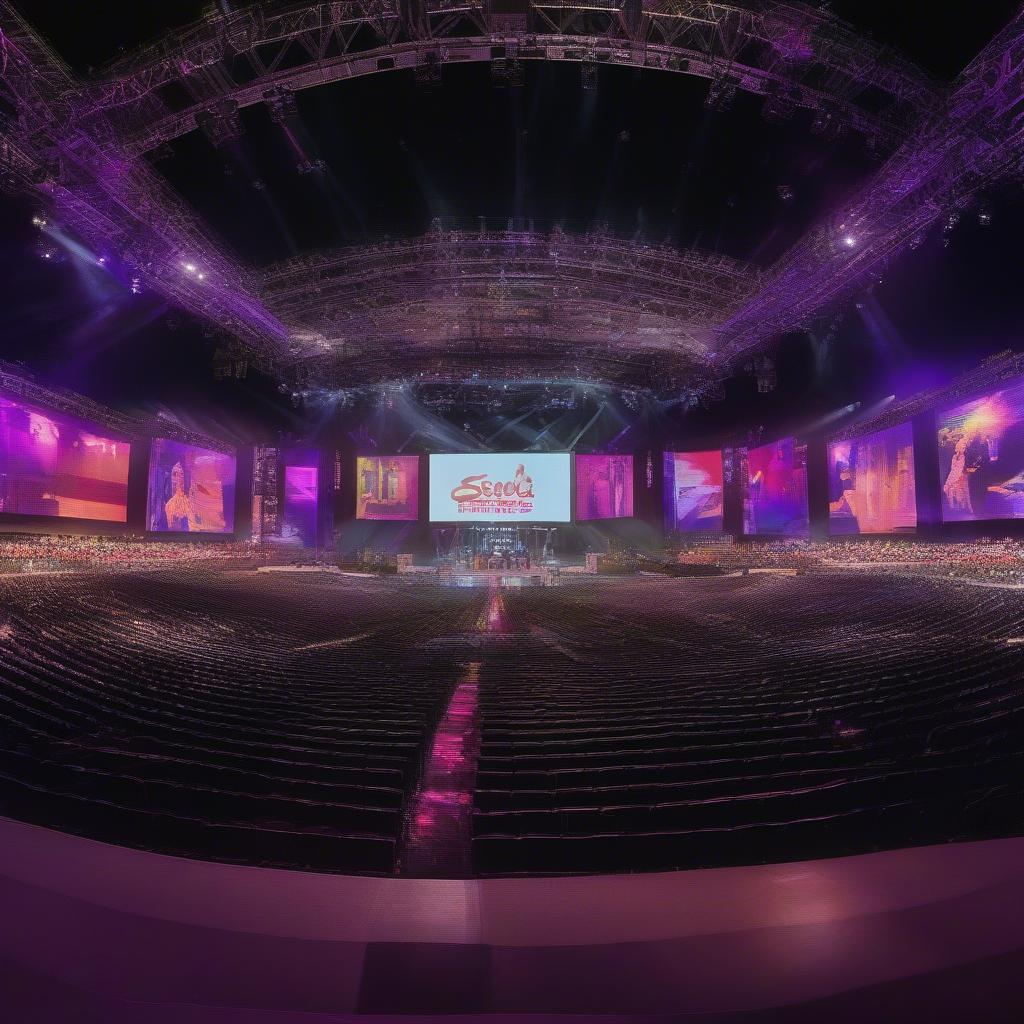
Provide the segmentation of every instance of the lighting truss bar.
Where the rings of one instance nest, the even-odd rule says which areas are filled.
[[[765,274],[758,292],[722,325],[719,334],[723,362],[733,364],[785,331],[809,327],[817,314],[851,299],[881,273],[891,261],[943,217],[958,214],[977,193],[996,180],[1017,174],[1024,165],[1024,127],[1018,110],[1024,97],[1024,14],[1022,10],[961,74],[940,116],[924,120],[865,187],[839,213],[817,225]]]
[[[735,3],[715,3],[704,0],[578,0],[530,3],[522,17],[493,13],[483,0],[360,0],[329,4],[258,5],[226,13],[216,10],[200,21],[120,60],[70,98],[80,119],[101,115],[117,123],[122,142],[130,154],[144,153],[195,129],[196,117],[227,98],[242,107],[259,102],[270,87],[300,89],[384,71],[422,68],[429,63],[505,60],[511,48],[519,60],[586,61],[665,70],[693,75],[826,114],[883,145],[896,144],[907,125],[937,110],[940,90],[922,71],[829,14],[789,3],[766,3],[754,9]],[[183,106],[165,101],[169,85],[190,98]]]
[[[269,365],[284,348],[285,329],[264,307],[254,291],[251,275],[229,255],[179,196],[141,159],[130,159],[121,148],[114,127],[101,116],[92,118],[87,128],[77,115],[73,98],[83,88],[48,45],[24,21],[6,0],[0,0],[0,101],[15,112],[8,120],[6,141],[15,145],[21,161],[32,161],[30,189],[47,202],[55,221],[94,251],[115,252],[119,262],[143,279],[148,287],[176,305],[240,337]]]

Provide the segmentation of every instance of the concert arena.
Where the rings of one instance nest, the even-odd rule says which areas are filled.
[[[1020,285],[1024,211],[1024,8],[1008,0],[975,4],[655,0],[389,0],[121,5],[0,0],[0,1018],[11,1024],[485,1024],[1017,1023],[1024,1018],[1024,313]]]

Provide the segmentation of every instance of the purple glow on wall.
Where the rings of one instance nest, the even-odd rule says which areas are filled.
[[[284,518],[282,537],[300,541],[303,546],[314,546],[317,541],[318,482],[318,467],[307,465],[287,465],[285,471]]]

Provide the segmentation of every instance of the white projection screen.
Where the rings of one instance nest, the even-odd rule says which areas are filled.
[[[431,454],[429,458],[429,513],[431,521],[451,523],[470,522],[569,522],[571,518],[571,455],[567,453],[481,453],[477,454]]]

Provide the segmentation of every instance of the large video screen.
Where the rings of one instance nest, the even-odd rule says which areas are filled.
[[[666,530],[680,532],[702,531],[719,532],[723,529],[723,463],[721,450],[690,452],[665,452],[663,458],[663,488]]]
[[[914,531],[917,523],[912,427],[909,422],[854,439],[829,444],[829,522],[831,534],[866,534]]]
[[[47,516],[126,523],[130,443],[101,436],[88,426],[63,415],[44,411],[16,400],[0,397],[0,513]]]
[[[284,511],[282,537],[299,542],[304,546],[314,546],[317,542],[318,486],[318,466],[293,464],[285,466],[284,477]]]
[[[942,512],[944,521],[1024,518],[1024,381],[981,398],[939,411],[937,416]]]
[[[576,486],[576,518],[581,521],[629,517],[633,517],[633,455],[586,454],[575,456]]]
[[[571,456],[567,453],[528,453],[508,454],[481,453],[477,454],[431,454],[429,460],[429,520],[439,522],[569,522],[571,518]]]
[[[747,485],[744,500],[744,532],[749,535],[768,534],[803,536],[809,532],[806,462],[806,445],[798,445],[792,437],[748,450],[747,455]]]
[[[361,457],[357,458],[357,496],[356,519],[409,521],[418,519],[418,478],[419,456],[409,456]]]
[[[147,509],[147,528],[154,532],[234,533],[236,459],[234,455],[168,439],[156,438],[151,445]]]

